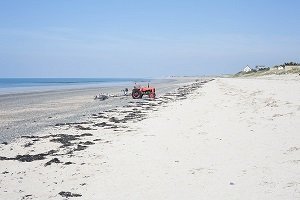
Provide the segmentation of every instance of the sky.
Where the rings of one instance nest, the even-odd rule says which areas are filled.
[[[54,0],[48,1],[28,0],[24,1],[16,0],[0,0],[0,77],[4,78],[11,77],[159,77],[177,75],[210,75],[236,73],[247,65],[254,67],[258,65],[272,66],[286,62],[300,62],[300,1],[294,0],[226,0],[212,1],[196,0],[69,0]]]

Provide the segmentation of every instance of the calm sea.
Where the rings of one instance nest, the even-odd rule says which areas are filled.
[[[19,92],[38,91],[49,90],[53,89],[76,88],[83,87],[104,86],[127,85],[131,85],[135,82],[147,82],[151,80],[149,79],[123,78],[0,78],[0,94]]]

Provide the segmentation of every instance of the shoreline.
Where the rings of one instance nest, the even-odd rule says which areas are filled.
[[[45,91],[26,93],[0,95],[0,133],[1,131],[0,142],[8,142],[23,135],[34,135],[44,128],[57,123],[70,123],[81,120],[83,118],[98,111],[103,111],[114,107],[126,105],[131,99],[131,97],[122,96],[121,90],[128,86],[129,90],[134,84],[129,85],[123,85],[104,87],[97,87],[65,89],[61,89],[50,91]],[[187,79],[156,79],[151,82],[157,89],[157,95],[159,96],[171,91],[177,87],[176,84],[182,84],[194,80],[193,78]],[[94,97],[100,93],[117,95],[120,97],[113,98],[103,101],[94,100]]]
[[[13,95],[23,95],[27,94],[44,93],[52,92],[67,91],[77,90],[90,89],[101,88],[116,87],[127,86],[134,83],[134,81],[126,81],[120,82],[122,81],[118,82],[109,82],[89,83],[90,82],[84,83],[76,83],[72,84],[68,83],[59,85],[48,85],[32,86],[12,87],[4,87],[0,88],[0,97],[3,97]],[[148,80],[150,81],[141,81],[144,82],[152,82],[156,80],[154,79]]]

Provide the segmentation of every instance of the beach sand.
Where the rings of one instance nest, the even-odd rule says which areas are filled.
[[[39,134],[15,139],[12,143],[0,145],[0,199],[180,199],[300,199],[300,175],[299,171],[300,155],[300,77],[292,76],[275,76],[264,78],[233,78],[195,79],[191,82],[187,80],[173,85],[179,89],[163,93],[155,100],[129,100],[123,105],[87,114],[78,121],[58,123],[39,130]]]

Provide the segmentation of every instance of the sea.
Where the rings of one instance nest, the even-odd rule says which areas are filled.
[[[139,82],[150,82],[152,79],[134,78],[0,78],[0,94],[7,94],[25,92],[29,92],[44,91],[62,89],[82,88],[93,87],[98,87],[121,86],[131,86],[135,83]]]

